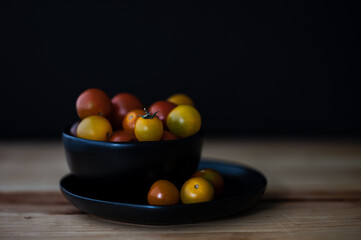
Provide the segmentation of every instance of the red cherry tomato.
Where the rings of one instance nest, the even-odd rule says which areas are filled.
[[[165,130],[163,132],[163,136],[161,140],[163,141],[172,140],[179,139],[179,137],[169,131]]]
[[[113,112],[111,121],[114,128],[118,129],[122,128],[123,117],[124,118],[128,112],[134,109],[143,109],[143,105],[139,99],[135,96],[131,94],[127,93],[119,93],[113,97],[111,101],[112,103],[113,108]]]
[[[177,106],[176,104],[166,101],[157,101],[150,106],[149,111],[153,113],[158,112],[157,114],[158,118],[162,121],[164,128],[167,129],[167,125],[166,122],[168,114]]]
[[[115,132],[114,132],[112,136],[109,140],[111,142],[128,142],[133,141],[135,140],[133,136],[129,133],[125,131],[121,131],[119,130]]]
[[[89,89],[87,89],[87,90],[80,94],[76,102],[76,108],[78,115],[81,119],[83,119],[89,116],[96,115],[100,115],[107,118],[111,115],[112,111],[112,106],[111,101],[107,94],[103,91],[99,89],[93,88]]]
[[[180,197],[179,191],[175,185],[169,181],[167,180],[159,180],[154,183],[153,184],[150,189],[147,196],[148,203],[151,205],[174,205],[179,203]]]

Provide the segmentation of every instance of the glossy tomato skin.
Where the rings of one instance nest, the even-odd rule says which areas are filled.
[[[112,106],[111,101],[108,95],[103,91],[99,89],[95,88],[85,90],[83,93],[81,93],[77,99],[76,104],[76,108],[78,116],[82,119],[92,115],[100,115],[109,118],[112,112]]]
[[[216,197],[220,197],[222,195],[224,187],[224,182],[223,178],[219,172],[213,169],[200,169],[202,170],[198,170],[193,176],[194,177],[200,177],[204,178],[210,182],[214,188]]]
[[[177,106],[176,104],[166,101],[157,101],[150,106],[149,111],[153,113],[158,112],[157,115],[162,122],[165,129],[167,129],[166,121],[167,119],[168,114]]]
[[[129,93],[119,93],[112,98],[111,101],[113,109],[113,113],[112,115],[111,122],[114,128],[118,129],[122,128],[122,124],[124,118],[128,112],[134,109],[143,109],[143,105],[139,99],[135,96]]]
[[[208,202],[213,200],[214,198],[215,192],[214,194],[214,189],[210,182],[203,178],[199,177],[193,177],[186,181],[183,185],[180,192],[180,195],[182,203],[187,204],[195,203]]]
[[[77,128],[77,136],[81,138],[92,140],[101,141],[107,141],[110,136],[111,136],[112,132],[112,127],[109,121],[105,118],[101,116],[97,115],[93,115],[85,118],[80,122]]]
[[[166,205],[174,205],[179,203],[180,197],[179,191],[175,185],[169,181],[167,180],[159,180],[154,183],[153,184],[150,189],[147,196],[148,203],[151,205],[157,205],[161,206]]]
[[[135,140],[135,137],[131,134],[125,131],[117,130],[119,131],[114,132],[112,136],[109,140],[109,142],[130,142]]]
[[[144,115],[144,110],[140,109],[134,109],[127,113],[128,114],[124,117],[122,125],[123,126],[123,130],[130,133],[131,134],[135,136],[134,130],[135,124],[138,119],[141,115]]]
[[[167,118],[167,125],[169,130],[176,135],[180,137],[188,137],[193,135],[199,131],[201,127],[201,117],[198,111],[193,107],[189,105],[179,105],[170,112]]]
[[[160,140],[164,141],[173,140],[179,139],[179,137],[169,131],[165,130],[164,129],[162,139]]]
[[[194,106],[194,103],[192,99],[188,96],[184,94],[180,93],[170,96],[167,100],[167,101],[171,102],[177,105],[187,105]]]
[[[154,118],[149,119],[145,119],[141,117],[137,119],[134,129],[135,135],[138,141],[160,141],[163,135],[163,125],[159,118],[155,116]]]

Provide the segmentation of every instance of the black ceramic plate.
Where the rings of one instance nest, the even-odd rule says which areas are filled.
[[[250,207],[257,202],[264,192],[266,188],[267,181],[262,174],[252,169],[241,165],[229,164],[212,161],[201,161],[199,168],[213,168],[220,172],[224,179],[225,186],[223,195],[220,198],[210,202],[184,205],[180,204],[171,206],[153,206],[147,205],[146,200],[147,189],[131,185],[130,183],[118,183],[110,182],[102,183],[95,181],[80,179],[72,175],[65,176],[60,182],[60,188],[66,198],[78,208],[87,213],[103,218],[124,222],[140,224],[163,225],[187,223],[226,216],[238,213]]]

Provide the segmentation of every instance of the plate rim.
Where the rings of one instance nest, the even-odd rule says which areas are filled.
[[[263,179],[264,183],[262,186],[253,191],[249,192],[239,195],[231,197],[220,199],[216,199],[209,202],[198,203],[186,204],[181,204],[161,206],[157,206],[141,204],[130,203],[109,201],[81,196],[77,194],[71,192],[64,188],[63,184],[62,184],[64,180],[74,175],[70,173],[63,176],[60,180],[59,185],[62,192],[76,198],[88,201],[124,207],[129,207],[143,209],[169,209],[184,208],[196,206],[203,206],[212,205],[224,202],[231,201],[249,196],[249,195],[253,195],[266,190],[268,183],[267,179],[264,174],[257,170],[244,164],[240,163],[233,163],[227,160],[218,161],[214,158],[206,158],[202,159],[199,163],[228,165],[229,167],[234,166],[238,168],[244,168],[247,170],[259,175]]]

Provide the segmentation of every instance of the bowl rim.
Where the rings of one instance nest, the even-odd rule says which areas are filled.
[[[70,139],[74,141],[79,141],[84,143],[100,145],[105,146],[132,146],[153,144],[168,144],[182,142],[190,140],[193,138],[199,137],[203,137],[203,132],[201,128],[197,133],[193,135],[188,137],[170,140],[164,141],[141,141],[123,142],[119,142],[99,141],[81,138],[74,136],[70,134],[70,129],[72,125],[67,125],[63,131],[62,134],[63,139],[65,138]]]

